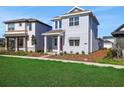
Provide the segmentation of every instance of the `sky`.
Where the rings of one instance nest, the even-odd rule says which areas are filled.
[[[67,12],[72,8],[74,7],[72,6],[0,6],[0,37],[3,37],[5,30],[5,26],[3,22],[4,21],[13,19],[28,18],[34,18],[39,20],[50,25],[51,25],[51,18],[55,16],[61,15]],[[93,13],[97,18],[100,24],[98,27],[98,37],[107,36],[111,35],[111,31],[112,32],[116,29],[121,25],[124,23],[124,7],[118,6],[78,6],[84,9],[92,11]]]

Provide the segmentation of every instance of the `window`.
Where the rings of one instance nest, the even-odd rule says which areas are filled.
[[[55,38],[54,41],[54,46],[57,46],[57,38]]]
[[[75,40],[75,46],[79,46],[79,40]]]
[[[69,18],[69,26],[73,26],[73,18]]]
[[[58,28],[58,21],[55,21],[55,28]]]
[[[29,31],[32,31],[32,23],[29,23]]]
[[[19,26],[22,26],[22,23],[19,23]]]
[[[23,48],[23,38],[19,38],[19,48]]]
[[[59,28],[62,28],[62,21],[59,21]]]
[[[74,41],[73,40],[69,40],[69,44],[70,46],[74,46]]]
[[[78,40],[69,40],[69,45],[72,46],[79,46],[80,40],[76,39]]]
[[[79,17],[73,17],[69,18],[69,26],[75,26],[79,25]]]
[[[8,31],[13,30],[15,30],[15,26],[12,22],[11,24],[8,24]]]

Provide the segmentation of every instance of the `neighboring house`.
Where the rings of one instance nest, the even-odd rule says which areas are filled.
[[[98,41],[99,51],[101,48],[102,50],[104,46],[104,42],[102,38],[98,38]]]
[[[115,43],[115,44],[123,50],[124,50],[124,24],[121,25],[121,26],[116,29],[116,30],[112,32],[113,37],[115,37],[116,38]]]
[[[108,49],[111,48],[112,48],[112,47],[115,42],[115,38],[112,36],[104,36],[103,39],[103,47]]]
[[[51,26],[48,25],[36,19],[30,18],[28,19],[20,19],[12,20],[4,21],[5,25],[5,38],[6,46],[6,50],[12,50],[19,51],[17,50],[30,51],[36,51],[43,50],[43,36],[41,36],[42,33],[51,30]]]
[[[99,49],[98,38],[97,40],[98,32],[98,27],[99,23],[97,19],[93,14],[91,11],[79,8],[80,7],[75,7],[71,9],[71,10],[64,14],[56,17],[52,18],[52,25],[53,29],[48,32],[41,34],[44,35],[44,52],[47,52],[49,49],[47,43],[48,42],[47,38],[52,37],[52,52],[55,52],[59,54],[60,52],[73,53],[80,53],[85,52],[85,54],[88,54]]]

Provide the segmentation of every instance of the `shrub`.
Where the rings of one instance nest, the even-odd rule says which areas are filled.
[[[64,54],[67,54],[66,50],[65,52],[64,50]]]
[[[111,49],[109,49],[107,53],[107,58],[112,58],[117,56],[117,52],[115,50]]]
[[[82,51],[82,55],[86,54],[84,53],[86,52]]]
[[[70,54],[73,54],[73,51],[70,51]]]
[[[77,52],[76,55],[79,55],[79,52]]]
[[[60,55],[63,55],[63,52],[60,52]]]
[[[23,56],[28,55],[28,52],[22,51],[17,51],[16,50],[15,55]]]
[[[37,50],[38,53],[42,51],[41,50]]]

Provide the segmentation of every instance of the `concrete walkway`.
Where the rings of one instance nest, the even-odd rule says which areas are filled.
[[[59,61],[67,63],[77,63],[89,65],[94,65],[100,67],[111,67],[119,69],[124,69],[124,66],[119,65],[105,64],[98,63],[90,62],[76,61],[70,60],[56,59],[47,58],[41,57],[34,57],[24,56],[20,56],[6,55],[0,55],[1,56],[7,57],[11,57],[24,58],[34,59],[43,60],[57,61]]]

